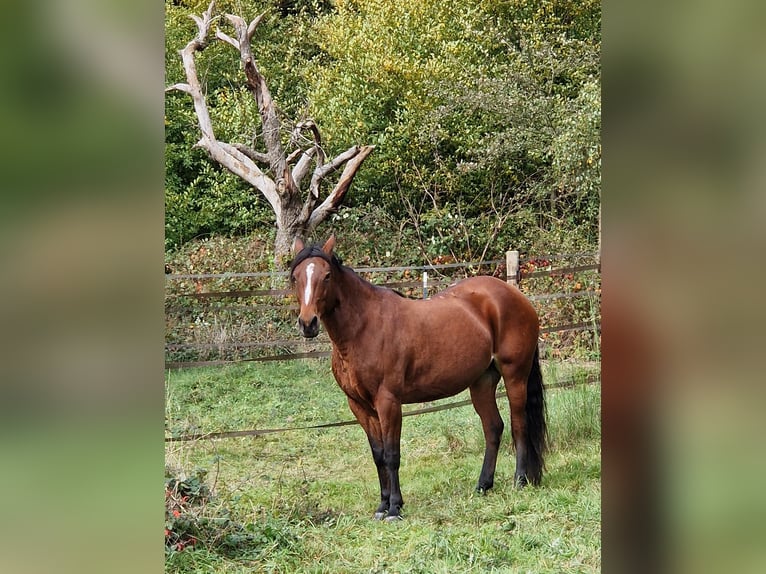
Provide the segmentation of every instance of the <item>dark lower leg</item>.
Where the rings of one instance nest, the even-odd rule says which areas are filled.
[[[399,479],[400,455],[399,446],[391,444],[385,448],[385,464],[388,476],[388,481],[390,488],[388,514],[388,518],[396,518],[400,517],[401,509],[404,504],[400,488]]]
[[[495,393],[500,374],[493,368],[487,372],[470,387],[471,397],[474,408],[481,419],[485,440],[485,453],[481,471],[476,490],[481,493],[485,492],[493,487],[498,453],[504,425],[496,404]]]
[[[383,439],[383,459],[385,468],[387,472],[389,491],[389,503],[387,520],[400,518],[401,509],[404,504],[400,489],[399,477],[400,457],[400,443],[402,416],[401,403],[389,393],[379,392],[376,398],[375,406]]]
[[[516,468],[514,478],[516,486],[522,487],[529,483],[528,482],[526,464],[526,456],[525,447],[522,441],[515,442],[516,454]]]
[[[476,490],[482,493],[490,489],[494,486],[494,478],[500,443],[504,425],[500,418],[497,422],[484,429],[485,441],[486,441],[485,452],[481,471]]]
[[[384,459],[384,450],[381,444],[376,445],[370,440],[373,457],[376,467],[379,480],[380,490],[380,503],[374,514],[374,518],[381,519],[387,515],[389,507],[390,493],[390,485],[389,478]]]
[[[510,380],[506,380],[507,391],[510,404],[511,414],[511,425],[512,435],[516,452],[516,468],[514,477],[516,485],[522,487],[528,483],[527,470],[526,425],[526,385],[524,381]]]
[[[390,493],[390,487],[389,476],[385,461],[384,452],[384,445],[382,437],[382,431],[379,420],[375,414],[366,407],[358,403],[349,397],[348,400],[349,406],[366,433],[377,472],[379,481],[380,491],[380,503],[375,512],[374,518],[381,519],[387,515],[389,507]]]

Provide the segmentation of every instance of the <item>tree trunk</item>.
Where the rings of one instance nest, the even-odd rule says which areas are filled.
[[[306,221],[299,216],[302,209],[302,205],[284,205],[279,218],[277,221],[277,229],[274,250],[275,257],[274,261],[277,269],[283,269],[287,267],[292,259],[292,246],[296,238],[306,239]]]
[[[292,260],[293,256],[292,247],[296,238],[304,236],[297,230],[287,229],[278,227],[276,235],[275,246],[274,245],[275,256],[274,260],[276,269],[286,269]]]

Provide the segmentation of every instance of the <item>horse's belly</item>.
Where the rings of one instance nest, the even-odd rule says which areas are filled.
[[[476,381],[492,364],[492,349],[490,341],[483,341],[480,336],[472,340],[461,343],[441,346],[413,360],[403,382],[402,403],[422,402],[452,396],[464,390]]]

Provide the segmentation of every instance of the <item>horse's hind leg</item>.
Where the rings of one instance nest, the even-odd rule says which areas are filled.
[[[483,464],[476,490],[481,493],[485,492],[493,487],[498,453],[504,425],[497,406],[495,393],[501,375],[493,365],[469,387],[472,401],[475,410],[481,419],[486,443]]]
[[[498,362],[504,380],[511,411],[511,430],[516,453],[516,462],[515,481],[517,485],[523,486],[529,483],[540,484],[544,463],[543,457],[546,449],[546,431],[544,391],[537,350],[527,364]]]
[[[516,456],[516,467],[514,477],[515,483],[519,486],[525,486],[528,481],[527,473],[526,404],[527,397],[526,376],[519,373],[518,368],[508,367],[502,371],[511,412],[511,430]]]

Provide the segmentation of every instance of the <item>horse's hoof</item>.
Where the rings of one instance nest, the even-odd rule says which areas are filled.
[[[389,515],[391,516],[386,516],[385,521],[385,522],[389,522],[400,521],[404,519],[401,515]]]
[[[375,512],[373,519],[377,521],[383,520],[387,515],[387,512]]]

